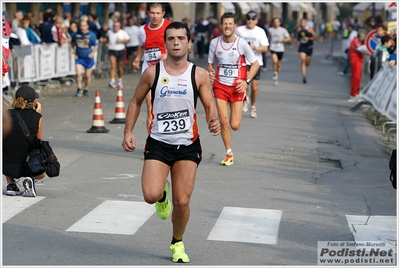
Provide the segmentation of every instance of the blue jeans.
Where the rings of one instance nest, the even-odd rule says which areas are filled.
[[[346,65],[345,66],[343,71],[341,71],[345,74],[347,74],[349,70],[350,66],[350,62],[349,55],[347,55]]]

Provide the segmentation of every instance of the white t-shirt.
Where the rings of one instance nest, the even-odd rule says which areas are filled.
[[[124,29],[128,34],[130,37],[130,42],[127,44],[125,45],[128,47],[132,47],[139,46],[139,33],[140,27],[136,25],[131,25],[133,26],[126,26]]]
[[[269,46],[269,42],[265,32],[262,28],[256,26],[252,29],[248,29],[246,25],[244,25],[236,28],[235,33],[243,39],[248,43],[252,43],[254,47],[265,46]],[[263,65],[263,61],[262,52],[257,51],[253,51],[256,57],[256,58],[261,66]],[[251,64],[247,59],[246,63],[249,65]]]
[[[117,40],[120,39],[125,40],[129,40],[130,38],[130,37],[127,32],[122,29],[119,30],[119,31],[115,33],[113,30],[109,30],[106,34],[108,38],[108,49],[111,50],[118,50],[116,51],[124,50],[125,48],[125,44],[123,43],[117,43]]]
[[[26,30],[24,28],[18,27],[16,33],[19,38],[20,41],[22,46],[26,46],[31,45],[31,43],[28,38],[27,35]]]
[[[290,36],[286,28],[281,27],[275,28],[271,27],[270,29],[269,27],[270,38],[271,36],[270,45],[270,49],[271,51],[280,52],[284,52],[284,43],[282,42],[278,42],[278,40],[283,40],[288,37]]]

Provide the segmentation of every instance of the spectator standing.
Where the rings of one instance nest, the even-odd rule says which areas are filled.
[[[34,12],[29,11],[27,14],[27,17],[30,23],[29,26],[31,28],[38,34],[39,32],[38,26],[34,23],[34,17],[35,17],[33,13]]]
[[[98,42],[96,37],[94,33],[89,30],[88,22],[84,20],[80,20],[80,27],[79,31],[72,36],[72,40],[71,44],[73,48],[73,53],[76,55],[75,64],[77,80],[77,91],[75,95],[76,97],[80,97],[84,95],[89,96],[88,90],[91,80],[91,76],[93,68],[95,65],[94,55],[98,48]],[[85,84],[83,88],[83,80],[82,73],[85,73]]]
[[[15,33],[16,33],[18,28],[20,25],[21,20],[23,19],[24,15],[22,11],[19,10],[14,13],[14,18],[11,23],[11,30]]]
[[[278,86],[278,77],[281,71],[282,65],[282,59],[284,55],[284,49],[285,51],[284,43],[292,42],[291,37],[289,33],[285,28],[281,27],[281,18],[273,18],[274,27],[269,29],[271,41],[270,46],[270,50],[272,55],[274,76],[273,77],[274,85]]]
[[[97,38],[99,42],[100,64],[99,62],[98,73],[101,73],[103,69],[105,62],[106,58],[108,55],[108,51],[107,34],[108,30],[109,32],[108,24],[106,23],[104,23],[99,31],[98,30]]]
[[[56,19],[51,29],[52,36],[53,42],[60,44],[58,45],[61,46],[62,44],[62,33],[61,26],[63,22],[63,19],[60,17],[56,17]]]
[[[99,17],[97,15],[89,13],[87,16],[88,17],[89,29],[92,32],[97,36],[97,34],[99,30],[101,27],[98,22],[97,24],[95,20]]]
[[[22,86],[16,91],[15,98],[12,104],[12,109],[8,110],[11,116],[12,122],[12,130],[10,134],[3,138],[3,175],[6,175],[7,185],[6,194],[11,196],[20,195],[20,190],[15,182],[19,182],[19,178],[23,178],[23,182],[22,184],[25,189],[22,196],[29,197],[36,197],[35,181],[42,179],[46,176],[46,172],[34,176],[26,169],[25,162],[25,158],[32,149],[30,144],[27,138],[24,134],[18,122],[19,121],[16,113],[19,113],[26,124],[30,132],[32,137],[43,138],[43,122],[41,113],[42,109],[41,105],[37,100],[39,97],[33,88],[26,86]]]
[[[127,49],[128,63],[128,67],[130,71],[137,72],[137,70],[134,70],[133,65],[133,60],[136,58],[138,50],[139,42],[140,27],[138,26],[137,25],[137,17],[133,16],[132,16],[128,18],[128,25],[124,29],[128,34],[130,37],[130,42],[126,44]]]
[[[130,42],[130,38],[128,34],[122,28],[121,30],[121,25],[120,21],[114,21],[113,26],[113,30],[109,30],[107,33],[109,56],[111,66],[110,75],[111,80],[108,87],[116,88],[115,80],[116,76],[116,69],[118,69],[118,86],[123,87],[123,83],[122,79],[123,75],[123,64],[126,44]]]
[[[68,29],[68,32],[71,36],[77,32],[78,30],[78,26],[76,21],[72,21],[71,20],[70,25]]]
[[[249,45],[256,57],[257,61],[255,68],[259,67],[259,65],[263,65],[263,61],[262,54],[263,53],[268,51],[269,43],[268,39],[264,30],[257,25],[258,21],[258,14],[254,11],[249,11],[246,15],[246,25],[241,26],[237,27],[236,32],[237,35],[245,40]],[[262,69],[258,68],[256,73],[251,82],[250,88],[251,86],[250,116],[253,118],[257,118],[256,107],[256,102],[258,97],[259,91],[259,83],[261,71]],[[246,90],[246,99],[243,105],[243,112],[248,112],[248,92],[249,84]],[[247,58],[246,63],[248,67],[248,72],[252,69],[251,63]]]
[[[208,56],[208,70],[210,77],[212,83],[213,80],[213,94],[216,99],[216,104],[221,125],[221,135],[226,151],[225,157],[221,162],[222,165],[232,165],[234,160],[230,131],[230,127],[234,130],[238,130],[241,124],[242,116],[243,101],[245,101],[247,87],[255,76],[260,66],[254,53],[250,46],[246,41],[235,34],[237,23],[235,15],[228,11],[221,16],[222,36],[213,39],[210,44],[210,48]],[[247,61],[251,64],[251,68],[248,73]],[[213,69],[216,62],[216,71]],[[229,116],[229,105],[230,107],[230,119]]]
[[[212,31],[211,35],[210,36],[210,40],[212,40],[214,38],[218,37],[222,35],[222,31],[220,25],[219,21],[218,23],[217,21],[216,24]]]
[[[169,247],[172,253],[172,261],[186,263],[190,261],[185,249],[183,238],[190,215],[190,199],[194,188],[196,172],[202,158],[202,152],[197,123],[196,106],[196,100],[198,95],[204,107],[206,122],[209,130],[214,136],[220,134],[220,125],[217,119],[217,112],[211,95],[209,78],[205,70],[187,61],[187,54],[190,43],[189,29],[180,22],[173,22],[165,30],[165,42],[168,55],[166,59],[146,69],[141,77],[128,108],[122,146],[125,151],[132,152],[136,149],[136,137],[132,134],[140,112],[140,108],[149,91],[153,90],[152,100],[154,105],[152,126],[146,142],[144,153],[144,161],[141,178],[142,188],[144,199],[148,204],[154,204],[158,215],[162,219],[167,219],[171,213],[172,221],[172,240]],[[180,88],[188,94],[174,93],[163,97],[164,83],[166,79],[169,86],[178,92]],[[172,203],[168,196],[170,189],[168,180],[169,172],[171,177]],[[179,124],[178,128],[166,128],[164,122],[173,125]],[[160,123],[160,115],[166,115]],[[184,126],[176,122],[185,121]],[[180,114],[180,118],[176,118],[175,114]],[[181,86],[182,81],[186,81],[184,86]]]
[[[326,22],[326,26],[327,40],[330,41],[331,41],[333,37],[334,31],[332,24],[332,22],[328,21],[330,22]]]
[[[365,28],[366,32],[369,32],[375,29],[376,29],[376,21],[374,17],[370,17],[366,20],[365,24]]]
[[[358,36],[352,40],[349,47],[349,51],[350,63],[352,72],[351,83],[351,90],[350,97],[347,101],[352,102],[359,101],[358,95],[359,93],[361,82],[361,77],[363,68],[364,50],[365,52],[364,46],[364,42],[367,32],[361,28],[358,32]]]
[[[393,41],[390,36],[386,35],[381,37],[381,45],[377,50],[375,54],[376,60],[376,68],[375,73],[377,73],[381,68],[384,62],[385,62],[389,61],[390,55],[389,49],[393,46]]]
[[[64,15],[64,23],[67,28],[71,27],[70,26],[71,20],[72,22],[72,17],[70,12],[65,12]]]
[[[21,43],[21,46],[27,46],[31,44],[31,43],[28,37],[26,29],[29,28],[29,20],[26,18],[24,18],[21,20],[16,32]]]
[[[204,25],[204,20],[201,16],[199,19],[195,28],[195,40],[197,48],[197,52],[200,59],[204,58],[204,55],[207,41],[209,37],[207,27],[208,26]]]
[[[54,25],[53,17],[51,13],[49,12],[45,12],[43,15],[43,22],[39,25],[39,29],[41,40],[42,38],[42,43],[46,44],[49,43],[54,43],[53,37],[52,34],[52,28]]]
[[[347,27],[348,34],[347,38],[343,38],[344,43],[343,43],[347,59],[346,60],[346,64],[343,70],[343,71],[338,72],[337,75],[341,76],[345,76],[348,72],[350,67],[349,48],[350,44],[351,43],[353,39],[357,37],[358,33],[355,29],[354,31],[354,26],[351,24],[350,23]]]
[[[312,53],[313,53],[313,48],[314,40],[317,40],[317,35],[313,28],[311,28],[307,29],[306,24],[307,26],[307,21],[306,19],[302,19],[300,24],[301,28],[299,32],[298,33],[298,50],[301,63],[300,65],[301,69],[302,79],[303,83],[307,83],[306,70],[309,65],[310,65]]]
[[[376,49],[373,55],[370,56],[370,79],[373,79],[375,73],[376,67],[376,53],[378,49],[381,45],[381,38],[386,35],[388,35],[387,30],[387,28],[382,24],[376,27],[377,35],[378,35]]]
[[[336,41],[338,37],[338,33],[341,27],[341,25],[340,21],[336,18],[332,21],[333,33],[334,31],[333,37]]]
[[[323,18],[319,24],[319,42],[324,42],[324,41],[326,38],[326,24],[324,19]]]
[[[112,13],[109,16],[108,23],[107,21],[109,28],[109,29],[113,29],[113,25],[114,21],[115,21],[119,20],[121,15],[120,12],[116,11]]]
[[[136,57],[133,63],[133,68],[137,70],[140,68],[140,61],[143,57],[142,73],[150,66],[154,65],[160,61],[165,60],[167,56],[167,52],[165,46],[164,36],[164,32],[166,28],[171,22],[163,18],[165,14],[164,5],[160,3],[154,3],[149,6],[148,15],[150,21],[140,27],[139,44],[138,52]],[[151,93],[149,92],[146,99],[147,111],[147,118],[146,125],[148,132],[150,127],[151,119]]]
[[[287,30],[291,38],[290,46],[291,45],[292,47],[292,43],[294,39],[295,33],[295,31],[297,24],[296,20],[294,19],[292,15],[290,15],[288,19],[287,19],[285,23],[285,27]]]

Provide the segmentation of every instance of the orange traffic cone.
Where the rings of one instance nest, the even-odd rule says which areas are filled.
[[[119,124],[123,124],[125,123],[126,115],[124,105],[124,100],[123,95],[122,86],[119,85],[118,88],[116,101],[115,112],[115,118],[111,121],[108,123]]]
[[[107,133],[109,130],[104,127],[104,119],[103,115],[102,106],[100,98],[100,93],[98,90],[96,91],[94,109],[93,120],[93,124],[91,129],[86,131],[89,133]]]

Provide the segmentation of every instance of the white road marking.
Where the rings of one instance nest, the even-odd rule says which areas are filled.
[[[24,197],[21,195],[15,196],[11,196],[3,195],[2,200],[2,223],[6,222],[7,221],[24,210],[28,208],[38,202],[47,197],[43,196],[29,197]]]
[[[212,240],[240,242],[264,244],[277,244],[277,241],[279,229],[279,225],[282,215],[282,210],[274,210],[250,208],[224,207],[214,227],[211,231],[207,239]]]
[[[111,180],[128,179],[137,177],[141,177],[141,174],[119,174],[114,177],[100,177],[103,179]]]
[[[120,234],[131,235],[135,234],[140,227],[150,218],[155,211],[154,205],[151,205],[144,202],[124,201],[119,201],[107,200],[98,206],[65,231],[74,232],[105,233],[112,234]]]
[[[378,247],[386,250],[392,249],[396,254],[397,232],[397,223],[396,216],[368,216],[350,215],[346,215],[347,222],[356,242],[385,242],[385,247]]]

